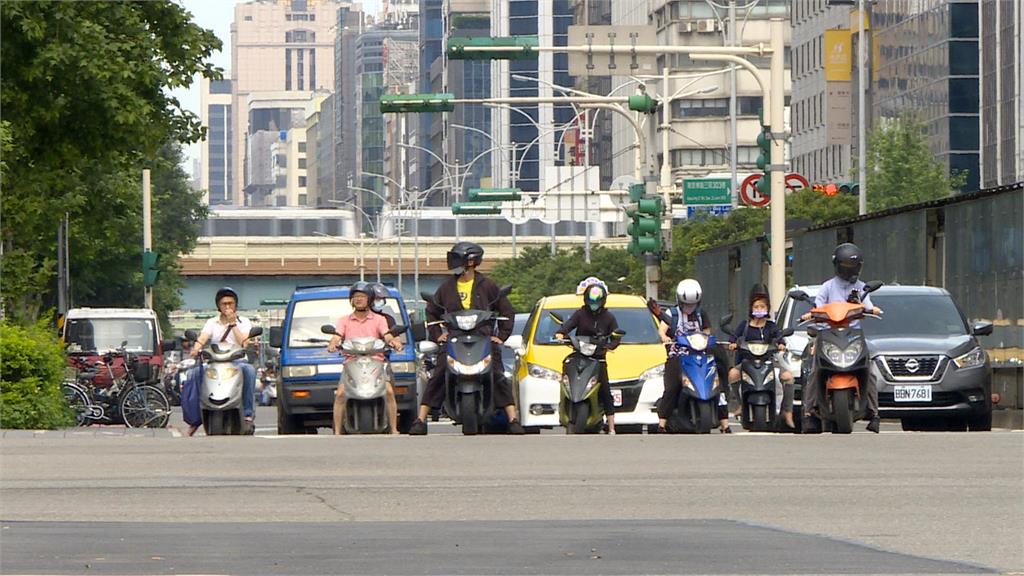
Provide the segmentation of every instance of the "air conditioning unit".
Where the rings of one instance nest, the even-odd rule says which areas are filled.
[[[679,29],[680,33],[692,33],[695,29],[695,25],[694,21],[686,20],[688,21],[679,21],[678,26],[679,24]]]
[[[718,21],[715,19],[702,19],[697,21],[697,32],[709,33],[714,32],[718,30]]]

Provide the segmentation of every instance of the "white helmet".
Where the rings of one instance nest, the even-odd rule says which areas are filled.
[[[685,279],[678,283],[676,290],[676,297],[677,301],[680,305],[687,304],[699,304],[702,298],[702,290],[699,282],[693,279]]]

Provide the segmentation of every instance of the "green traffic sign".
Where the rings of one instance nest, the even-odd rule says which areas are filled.
[[[689,205],[716,205],[732,203],[732,191],[729,178],[705,178],[701,179],[688,179],[683,181],[683,188],[684,204]]]

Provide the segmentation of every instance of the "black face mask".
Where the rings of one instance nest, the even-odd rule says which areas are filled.
[[[461,275],[466,271],[465,258],[455,253],[449,252],[446,256],[447,269],[454,275]]]

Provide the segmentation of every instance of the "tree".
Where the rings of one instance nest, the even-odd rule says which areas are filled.
[[[878,211],[898,206],[946,197],[963,187],[966,182],[966,173],[961,172],[951,176],[942,162],[936,159],[928,144],[927,127],[922,121],[913,116],[906,115],[896,119],[884,119],[881,125],[871,132],[868,139],[866,172],[868,184],[868,207],[870,211]]]
[[[151,167],[165,143],[198,141],[203,132],[196,115],[184,110],[167,89],[190,85],[196,73],[212,79],[221,76],[208,59],[222,45],[212,32],[192,24],[189,13],[171,1],[143,2],[9,2],[0,10],[0,27],[3,80],[0,91],[5,120],[10,122],[11,147],[5,154],[2,199],[4,214],[2,265],[4,310],[11,318],[24,323],[32,321],[53,300],[57,225],[64,213],[69,214],[73,241],[72,272],[80,274],[73,288],[85,295],[128,290],[140,268],[141,242],[133,243],[141,215],[140,176],[142,167]],[[122,255],[135,252],[134,262]]]

